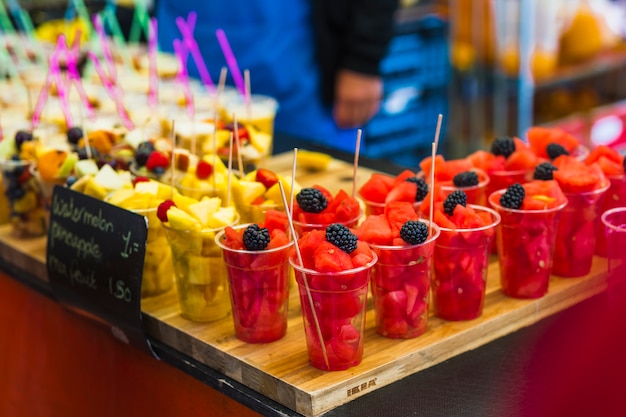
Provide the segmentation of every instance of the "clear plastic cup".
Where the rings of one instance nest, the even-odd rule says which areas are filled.
[[[434,270],[432,285],[432,298],[435,315],[443,319],[452,321],[469,320],[479,317],[482,313],[485,295],[491,244],[495,236],[495,230],[500,221],[500,215],[495,211],[487,207],[472,205],[473,209],[478,212],[488,212],[493,220],[490,224],[480,227],[464,229],[460,228],[454,229],[440,227],[441,232],[439,238],[435,241],[434,260],[433,258]]]
[[[362,216],[361,210],[358,215],[351,219],[344,221],[334,221],[331,223],[307,223],[293,220],[293,225],[297,236],[302,236],[305,232],[313,230],[325,230],[330,224],[337,223],[342,224],[349,228],[353,228],[357,226]]]
[[[563,210],[561,219],[558,226],[553,263],[552,273],[561,277],[578,277],[585,276],[590,272],[595,251],[596,223],[601,214],[600,209],[609,186],[608,179],[601,187],[593,191],[582,193],[564,193],[568,201],[567,205]]]
[[[290,270],[288,260],[293,240],[283,246],[267,250],[258,251],[240,250],[230,248],[223,243],[224,231],[217,233],[216,242],[221,249],[226,268],[228,274],[234,326],[236,335],[240,340],[250,343],[264,343],[276,341],[285,335],[287,327],[287,318],[289,295]],[[250,224],[244,224],[235,228],[246,228]]]
[[[224,227],[200,230],[179,230],[163,225],[171,249],[182,316],[192,321],[199,322],[215,321],[227,317],[231,310],[227,272],[220,248],[215,241],[216,236]],[[231,226],[235,225],[239,221],[238,216]]]
[[[369,244],[378,257],[378,261],[374,267],[372,275],[371,289],[376,317],[376,332],[384,337],[405,339],[418,337],[426,331],[429,308],[432,262],[434,250],[434,244],[440,233],[439,227],[434,223],[432,233],[425,242],[415,245],[395,246]],[[427,220],[422,222],[429,224]]]
[[[372,261],[364,266],[338,272],[323,273],[303,268],[292,253],[289,260],[294,269],[299,292],[302,310],[306,342],[311,365],[319,369],[330,371],[344,370],[355,366],[362,362],[368,286],[372,269],[377,260],[376,254]]]
[[[609,210],[602,214],[601,220],[605,228],[607,243],[608,271],[608,292],[609,298],[616,289],[623,289],[626,282],[626,248],[626,207],[620,207]]]
[[[626,207],[626,175],[607,176],[610,182],[610,185],[603,200],[602,208],[600,209],[600,213],[604,213],[611,209],[619,207]],[[596,239],[595,254],[599,256],[608,257],[607,231],[606,228],[599,217],[596,223]]]
[[[548,292],[557,227],[563,209],[567,204],[567,200],[557,207],[541,210],[520,210],[503,207],[499,202],[501,197],[506,190],[499,190],[489,196],[489,203],[501,215],[501,221],[496,230],[496,236],[499,260],[500,280],[502,291],[508,296],[516,298],[540,298]]]

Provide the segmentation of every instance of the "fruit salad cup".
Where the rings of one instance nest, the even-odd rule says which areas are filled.
[[[539,298],[547,293],[550,279],[556,232],[561,213],[567,202],[555,181],[534,181],[524,184],[526,199],[530,204],[523,205],[518,208],[505,207],[500,200],[507,190],[500,190],[490,195],[489,202],[501,217],[501,221],[496,230],[496,236],[499,259],[500,279],[502,290],[505,295],[516,298]],[[560,198],[553,196],[551,191],[537,191],[538,187],[544,184],[556,191]],[[530,190],[532,184],[536,192]]]
[[[609,188],[606,192],[600,212],[600,213],[604,213],[614,208],[621,207],[626,207],[626,174],[620,175],[607,175],[607,179],[611,182]],[[604,257],[608,256],[607,230],[601,220],[599,218],[596,224],[596,241],[595,254]]]
[[[218,320],[228,316],[231,310],[226,266],[222,258],[221,250],[215,241],[216,235],[225,227],[198,230],[184,229],[176,229],[163,224],[173,257],[174,266],[182,316],[190,320],[198,322],[205,322]],[[230,225],[236,225],[238,218]]]
[[[487,203],[487,195],[486,191],[490,181],[490,177],[483,171],[477,168],[474,168],[469,171],[464,172],[454,178],[453,181],[448,181],[439,184],[441,188],[442,198],[446,197],[455,190],[463,190],[467,196],[467,204],[483,205],[484,207]],[[471,183],[476,185],[462,185],[463,179],[471,176],[475,175],[475,181]]]
[[[373,270],[371,288],[376,317],[376,330],[380,335],[391,338],[412,338],[422,335],[426,330],[429,311],[429,297],[430,291],[432,262],[435,242],[440,233],[439,226],[433,224],[431,233],[424,242],[417,244],[404,243],[402,246],[369,244],[379,258]],[[428,225],[429,221],[422,221]]]
[[[250,343],[264,343],[276,341],[284,336],[287,328],[287,318],[289,294],[289,269],[288,257],[294,240],[289,240],[284,232],[281,235],[281,243],[274,243],[264,249],[254,250],[240,249],[233,248],[235,239],[231,239],[224,231],[220,231],[216,237],[216,242],[221,249],[229,280],[235,334],[240,340]],[[238,233],[248,230],[250,224],[233,227],[234,233]]]
[[[324,370],[344,370],[359,364],[362,360],[368,286],[373,265],[377,262],[374,254],[374,259],[366,265],[337,272],[321,272],[301,267],[294,255],[290,257],[290,262],[294,269],[299,291],[304,323],[305,334],[309,358],[312,366]]]
[[[17,237],[33,237],[46,235],[46,214],[42,202],[42,193],[40,185],[36,178],[31,173],[31,167],[35,161],[21,160],[0,160],[0,169],[2,169],[2,181],[5,195],[9,202],[10,218],[13,235]]]
[[[143,269],[141,291],[141,297],[155,296],[167,292],[173,287],[174,281],[174,270],[172,256],[164,229],[161,223],[157,217],[157,207],[146,209],[137,209],[132,211],[145,217],[148,223],[148,230]]]
[[[453,223],[447,227],[438,222],[441,232],[439,237],[435,242],[434,259],[433,257],[434,271],[432,286],[433,303],[435,315],[443,319],[452,321],[463,320],[469,320],[479,317],[482,313],[486,289],[487,271],[490,255],[490,246],[495,234],[495,229],[500,221],[500,216],[493,210],[485,207],[468,205],[478,214],[490,218],[484,225],[468,228],[455,227]]]
[[[372,269],[378,258],[366,242],[360,241],[346,226],[334,224],[323,230],[313,230],[302,235],[298,240],[298,246],[291,254],[289,260],[294,269],[299,292],[303,317],[305,336],[311,365],[322,370],[344,370],[359,364],[362,360],[363,350],[366,305],[368,289]]]
[[[605,196],[610,184],[597,164],[587,165],[572,157],[561,156],[552,162],[559,168],[553,173],[568,201],[567,205],[564,209],[558,226],[556,239],[552,273],[562,277],[582,277],[590,272],[595,251],[596,225]]]
[[[378,173],[373,173],[370,177],[358,190],[359,195],[363,201],[365,209],[365,216],[374,215],[379,215],[384,213],[386,204],[393,201],[402,201],[412,203],[417,213],[421,201],[426,197],[429,187],[426,183],[423,178],[418,178],[415,173],[409,170],[405,170],[394,177],[388,174]]]

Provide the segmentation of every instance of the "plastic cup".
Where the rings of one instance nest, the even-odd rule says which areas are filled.
[[[471,205],[476,212],[488,212],[491,216],[492,222],[486,226],[464,229],[460,228],[454,229],[440,227],[441,233],[435,244],[433,263],[434,271],[432,286],[433,305],[435,315],[443,319],[452,321],[469,320],[479,317],[482,313],[485,295],[487,275],[490,255],[490,247],[495,235],[495,230],[500,221],[500,215],[495,211],[486,207]]]
[[[618,288],[623,289],[626,278],[626,243],[626,207],[620,207],[609,210],[602,214],[601,220],[605,228],[607,244],[608,270],[608,293],[610,297],[613,291]]]
[[[271,209],[285,212],[282,202],[279,204],[237,204],[237,210],[241,217],[241,222],[250,223],[261,223],[264,221],[266,212]]]
[[[216,242],[221,249],[226,268],[228,274],[234,326],[237,338],[248,343],[264,343],[276,341],[284,336],[287,328],[287,319],[289,292],[289,269],[288,257],[293,243],[292,239],[287,245],[273,249],[260,251],[237,250],[225,246],[223,242],[224,232],[219,232],[216,237]],[[248,224],[236,227],[247,228]]]
[[[187,197],[190,197],[199,201],[205,197],[213,198],[211,197],[218,197],[222,200],[222,205],[225,205],[227,198],[227,190],[224,188],[217,188],[213,187],[211,180],[205,180],[202,184],[207,186],[195,187],[191,187],[181,184],[180,179],[175,186],[178,191],[183,195]]]
[[[602,208],[600,209],[600,213],[604,213],[611,209],[619,207],[626,207],[626,175],[618,175],[616,176],[607,176],[610,182],[610,185],[603,200]],[[608,257],[607,236],[607,230],[600,218],[597,219],[596,226],[596,241],[595,254],[599,256]]]
[[[521,210],[506,208],[499,203],[501,197],[506,190],[500,190],[490,195],[489,200],[490,205],[497,211],[501,218],[501,222],[496,229],[496,236],[499,260],[500,278],[501,287],[505,295],[516,298],[540,298],[548,292],[557,227],[563,208],[567,205],[567,201],[556,207],[543,210]]]
[[[603,203],[603,199],[609,187],[608,179],[602,187],[593,191],[582,193],[564,193],[568,201],[567,205],[563,210],[561,219],[558,226],[554,253],[552,273],[561,277],[579,277],[587,275],[590,271],[595,250],[596,222],[601,215],[600,210]]]
[[[35,163],[32,161],[10,160],[1,160],[0,165],[2,172],[2,180],[5,195],[9,203],[10,217],[10,221],[12,225],[12,235],[22,238],[42,236],[46,234],[46,216],[41,197],[42,195],[40,184],[32,174],[30,168]]]
[[[146,209],[133,209],[132,212],[142,215],[147,219],[148,229],[142,277],[141,294],[142,297],[155,296],[167,292],[173,287],[174,281],[174,269],[171,252],[163,225],[157,216],[157,207]]]
[[[236,115],[238,122],[249,123],[259,130],[272,136],[274,128],[274,121],[278,108],[278,104],[277,100],[269,96],[253,94],[250,97],[250,103],[247,105],[241,95],[229,95],[222,100],[222,105],[223,119],[230,122],[233,122],[233,114]]]
[[[378,259],[375,255],[373,260],[364,266],[339,272],[323,273],[301,267],[293,252],[289,260],[294,269],[299,292],[302,310],[306,342],[311,365],[317,368],[329,371],[344,370],[359,364],[362,360],[368,286],[372,269]]]
[[[171,249],[182,316],[192,321],[199,322],[215,321],[227,317],[231,310],[226,265],[223,260],[220,247],[215,243],[215,237],[224,227],[197,231],[193,230],[179,230],[163,225]],[[237,223],[238,219],[231,226]]]
[[[405,339],[418,337],[426,331],[429,311],[429,298],[431,282],[431,275],[434,244],[440,233],[439,227],[433,223],[433,231],[427,240],[421,244],[401,246],[388,246],[369,244],[378,257],[378,261],[374,267],[372,274],[371,290],[375,309],[377,333],[385,337]],[[428,224],[430,222],[421,220]]]

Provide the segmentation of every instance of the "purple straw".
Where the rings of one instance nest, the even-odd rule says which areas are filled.
[[[186,107],[189,117],[193,120],[195,113],[195,109],[193,99],[191,92],[186,64],[188,52],[184,44],[180,40],[176,39],[173,42],[174,51],[180,63],[180,69],[177,75],[177,79],[182,85],[186,103]]]
[[[246,97],[246,91],[244,81],[236,59],[232,50],[229,43],[225,33],[221,28],[216,31],[216,36],[220,45],[228,66],[233,77],[234,82],[238,90],[239,90],[243,97]]]
[[[215,91],[215,87],[198,46],[198,45],[193,35],[197,18],[197,14],[194,12],[190,12],[187,21],[181,17],[176,17],[176,23],[183,37],[183,42],[190,52],[198,70],[201,79],[206,88],[212,93]]]
[[[149,105],[153,108],[157,106],[158,102],[158,85],[157,62],[157,44],[158,24],[156,18],[152,17],[150,21],[148,46],[149,66]]]

